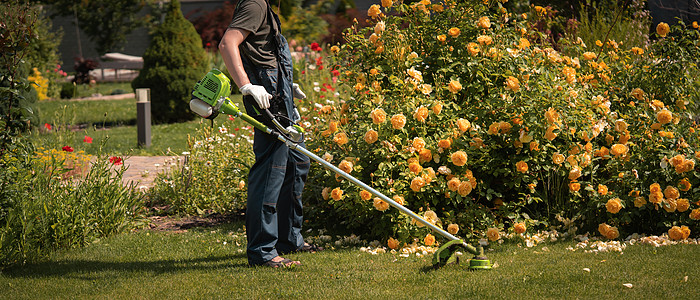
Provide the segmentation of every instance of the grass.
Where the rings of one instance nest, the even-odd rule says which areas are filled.
[[[0,275],[0,299],[49,298],[244,298],[248,299],[277,298],[345,299],[349,298],[450,299],[476,298],[562,299],[585,298],[642,298],[687,299],[693,295],[700,280],[700,248],[696,245],[680,245],[656,248],[644,245],[628,246],[624,253],[587,253],[565,250],[574,242],[561,242],[528,249],[520,248],[513,244],[497,245],[487,256],[499,266],[493,270],[473,272],[457,266],[450,266],[436,270],[430,268],[430,257],[401,258],[394,254],[371,255],[355,249],[329,250],[313,254],[295,254],[287,256],[302,261],[304,266],[285,270],[248,267],[244,251],[245,235],[240,222],[209,228],[196,228],[183,233],[144,231],[120,235],[96,242],[85,248],[55,253],[49,261],[6,271]],[[633,288],[624,287],[625,282],[633,284]]]
[[[167,155],[186,151],[188,135],[194,135],[197,129],[203,126],[211,126],[209,121],[199,118],[189,122],[169,124],[155,124],[151,126],[151,148],[138,147],[136,120],[137,111],[135,99],[131,99],[105,100],[43,101],[37,104],[37,110],[39,114],[40,124],[49,123],[55,128],[70,128],[70,131],[62,131],[59,135],[55,132],[50,133],[34,131],[31,136],[38,146],[46,148],[60,148],[67,145],[90,154],[108,153],[112,155]],[[218,126],[224,122],[229,122],[226,116],[220,116],[214,121],[214,126]],[[84,144],[83,139],[86,135],[93,138],[93,144]],[[237,120],[230,126],[243,126],[242,121]]]

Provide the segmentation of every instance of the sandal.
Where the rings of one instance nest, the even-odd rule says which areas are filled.
[[[324,248],[313,244],[304,244],[304,245],[296,251],[301,252],[306,252],[313,253],[324,250]]]
[[[276,262],[277,261],[270,260],[262,264],[261,266],[276,268],[285,268],[292,267],[296,265],[301,265],[301,264],[291,260],[292,259],[288,259],[284,259]]]

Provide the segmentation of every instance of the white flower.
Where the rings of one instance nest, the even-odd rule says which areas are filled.
[[[191,153],[186,151],[181,153],[183,154],[181,155],[188,155]]]

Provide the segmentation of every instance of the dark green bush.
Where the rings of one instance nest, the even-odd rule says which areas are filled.
[[[157,28],[152,36],[151,42],[144,55],[144,66],[139,75],[132,83],[132,88],[150,88],[154,122],[177,122],[191,120],[195,116],[189,109],[190,94],[193,86],[207,71],[208,63],[201,39],[191,23],[182,16],[179,1],[172,1],[164,23]]]
[[[60,93],[60,97],[63,99],[69,99],[73,98],[77,95],[76,86],[75,84],[71,82],[67,82],[62,85],[62,88]]]

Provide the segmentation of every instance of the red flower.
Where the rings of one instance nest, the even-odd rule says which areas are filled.
[[[52,128],[52,127],[49,123],[45,123],[44,126],[47,130],[51,130]]]
[[[336,69],[335,69],[331,71],[332,75],[334,76],[338,76],[340,75],[340,71]]]
[[[232,121],[236,120],[235,119],[233,116],[229,116],[228,119]]]
[[[71,147],[69,146],[66,146],[62,147],[62,150],[68,152],[72,152],[75,150]]]
[[[113,156],[114,157],[110,157],[109,160],[113,165],[121,165],[123,162],[121,157]]]
[[[92,143],[93,139],[91,137],[87,136],[85,136],[83,140],[83,142],[88,143]]]
[[[321,51],[322,49],[318,43],[314,42],[310,45],[312,51]]]

